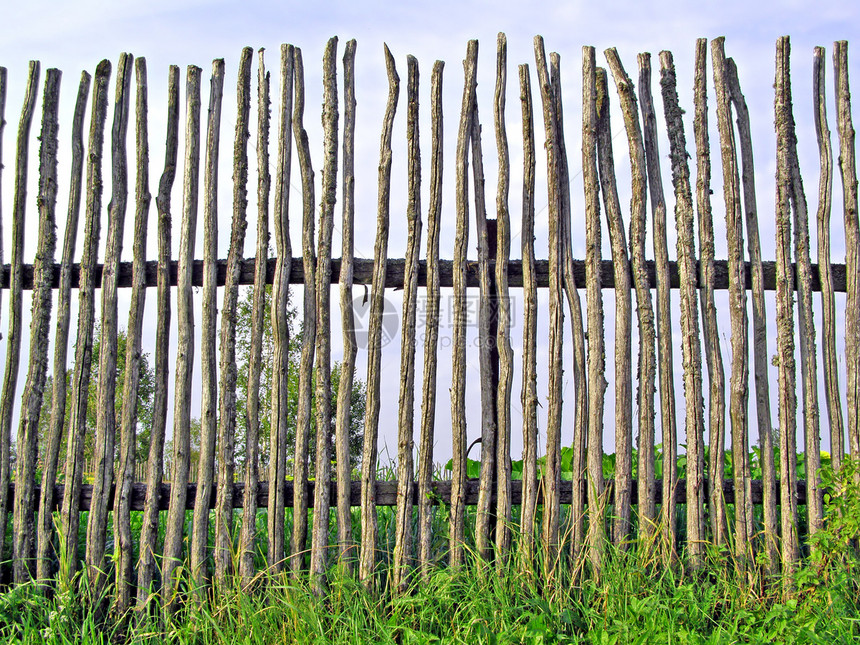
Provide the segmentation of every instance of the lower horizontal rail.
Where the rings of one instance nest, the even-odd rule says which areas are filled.
[[[376,506],[397,506],[397,481],[377,481],[376,486]],[[452,485],[451,481],[433,481],[432,486],[432,501],[434,505],[449,504]],[[131,510],[143,511],[147,492],[147,484],[134,483],[131,497]],[[465,493],[465,504],[474,506],[478,504],[479,479],[467,479]],[[562,481],[560,487],[560,503],[571,504],[573,495],[573,481]],[[85,483],[81,489],[80,510],[89,510],[92,498],[93,486]],[[233,488],[233,508],[243,508],[245,483],[234,483]],[[259,483],[257,494],[257,507],[266,507],[268,503],[269,481]],[[163,483],[160,490],[159,510],[169,510],[171,484]],[[361,481],[351,481],[351,506],[358,507],[361,503]],[[676,488],[674,497],[677,504],[686,504],[686,480],[680,479]],[[762,482],[754,479],[751,483],[752,503],[762,504]],[[734,503],[734,482],[726,478],[723,482],[723,492],[726,503]],[[519,505],[522,500],[522,480],[513,480],[512,485],[512,504]],[[806,481],[798,480],[796,491],[798,505],[806,505]],[[197,483],[188,483],[186,509],[194,509]],[[55,485],[54,499],[56,503],[53,510],[58,510],[62,504],[64,485]],[[286,507],[292,506],[294,481],[286,481]],[[655,485],[655,500],[658,505],[663,502],[662,480],[656,480]],[[308,498],[311,509],[313,506],[315,481],[308,482]],[[613,488],[611,479],[606,481],[608,501],[612,503]],[[337,500],[336,482],[332,481],[330,485],[330,500]],[[209,501],[209,508],[215,508],[217,489],[215,485]],[[632,499],[637,499],[637,480],[632,480]],[[417,483],[413,483],[413,505],[418,503]],[[108,507],[113,508],[115,487],[111,487]],[[14,481],[9,490],[10,510],[14,499]],[[776,503],[780,504],[780,483],[776,482]],[[538,504],[542,503],[542,488],[538,486]],[[36,486],[35,500],[39,498],[40,487]],[[706,479],[703,484],[704,490],[709,490],[709,484]]]

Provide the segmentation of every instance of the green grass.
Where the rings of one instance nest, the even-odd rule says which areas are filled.
[[[440,559],[425,581],[414,575],[407,593],[393,593],[386,584],[391,550],[393,509],[380,509],[380,573],[378,590],[368,591],[348,572],[338,566],[329,571],[327,595],[314,596],[305,576],[300,580],[260,573],[249,591],[234,586],[210,590],[209,601],[200,606],[191,600],[171,618],[96,611],[108,603],[90,605],[83,578],[78,593],[45,597],[36,586],[22,586],[0,594],[0,643],[24,643],[364,643],[847,643],[860,641],[860,483],[858,462],[848,462],[839,476],[823,471],[828,490],[826,528],[804,545],[811,554],[792,579],[766,577],[760,568],[739,572],[728,551],[711,548],[702,571],[685,569],[683,551],[676,565],[666,567],[652,549],[636,541],[619,550],[609,545],[600,582],[593,580],[583,562],[563,559],[559,568],[546,573],[513,556],[507,565],[484,567],[473,558],[458,572],[444,566],[446,511],[441,506],[434,525],[434,544]]]

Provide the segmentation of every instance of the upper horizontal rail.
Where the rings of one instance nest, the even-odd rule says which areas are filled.
[[[402,288],[404,280],[405,258],[387,259],[386,288]],[[354,263],[354,283],[358,285],[371,285],[374,260],[355,258]],[[728,263],[723,259],[714,262],[714,288],[718,290],[728,289]],[[776,290],[776,262],[765,260],[762,264],[764,290]],[[240,285],[254,284],[255,258],[246,258],[240,262]],[[522,260],[513,260],[508,263],[509,287],[523,287]],[[833,263],[831,267],[835,292],[846,292],[846,265]],[[539,288],[547,288],[549,284],[549,260],[536,260],[535,279]],[[453,287],[453,261],[439,260],[440,287]],[[611,260],[602,260],[601,283],[604,288],[614,288],[615,279]],[[290,278],[291,284],[303,284],[304,272],[301,256],[292,259]],[[132,287],[132,262],[121,262],[119,273],[119,287]],[[573,260],[574,279],[579,288],[584,288],[586,281],[584,260]],[[479,287],[478,261],[470,261],[467,266],[467,287]],[[145,283],[148,288],[157,286],[157,261],[146,262]],[[194,286],[203,286],[203,260],[194,260],[192,280]],[[30,291],[33,287],[33,264],[25,264],[23,268],[23,288]],[[669,261],[670,287],[677,290],[680,286],[677,262]],[[217,286],[225,286],[227,259],[217,260]],[[336,284],[339,279],[341,261],[338,257],[331,262],[331,283]],[[275,275],[276,258],[269,258],[265,281],[271,285]],[[9,289],[10,269],[6,263],[0,277],[0,289]],[[818,264],[812,264],[812,291],[820,291]],[[646,263],[651,288],[656,288],[656,275],[653,260]],[[72,268],[71,288],[79,287],[80,265],[75,263]],[[426,261],[422,260],[419,267],[418,286],[426,286]],[[177,284],[177,261],[172,261],[170,273],[170,287]],[[60,264],[54,264],[52,286],[58,289],[60,277]],[[750,291],[752,283],[749,262],[745,266],[746,289]],[[96,287],[100,287],[103,265],[98,264],[95,271]],[[490,260],[490,274],[494,275],[495,261]]]

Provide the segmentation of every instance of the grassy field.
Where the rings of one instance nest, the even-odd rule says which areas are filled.
[[[467,567],[455,572],[441,564],[445,538],[444,508],[436,530],[441,560],[425,581],[415,576],[407,593],[393,594],[385,585],[389,547],[384,538],[379,591],[368,591],[348,572],[336,566],[330,571],[328,595],[315,597],[305,579],[298,581],[260,574],[252,589],[225,588],[211,591],[209,603],[190,601],[171,619],[98,611],[86,601],[86,589],[47,598],[34,586],[19,587],[0,594],[0,642],[9,643],[320,643],[775,643],[847,643],[860,641],[860,557],[856,548],[860,532],[860,488],[857,463],[849,462],[839,477],[823,474],[829,486],[826,529],[804,545],[809,555],[793,579],[764,577],[760,565],[745,573],[738,570],[728,551],[710,550],[704,570],[693,573],[683,566],[683,552],[677,565],[666,566],[652,547],[635,541],[622,549],[608,548],[602,579],[595,583],[582,562],[566,559],[552,571],[533,567],[514,556],[507,565],[487,567],[472,559]],[[385,538],[393,509],[380,509],[380,526]]]

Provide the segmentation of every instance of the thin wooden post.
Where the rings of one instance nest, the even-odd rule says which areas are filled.
[[[763,504],[765,551],[768,561],[768,568],[771,573],[778,572],[778,535],[775,487],[775,472],[768,372],[768,349],[763,286],[762,266],[755,192],[755,177],[749,114],[740,86],[736,65],[732,59],[727,59],[727,79],[732,102],[736,111],[742,163],[742,174],[748,246],[752,282],[754,342],[753,346],[756,392],[756,404],[758,428],[760,439],[761,463],[763,487]]]
[[[337,179],[337,150],[338,106],[336,77],[337,63],[337,37],[328,40],[323,59],[324,91],[323,115],[325,156],[323,169],[317,266],[316,387],[316,446],[315,489],[310,570],[312,587],[317,594],[324,593],[330,514],[331,447],[331,334],[330,311],[331,279],[331,251],[333,227],[333,214],[336,201]]]
[[[662,490],[663,498],[660,525],[663,552],[665,561],[673,561],[676,557],[676,525],[677,509],[674,499],[677,482],[677,437],[674,389],[673,349],[671,327],[671,313],[666,216],[666,208],[659,162],[659,152],[656,128],[656,117],[651,92],[651,77],[650,54],[644,53],[638,57],[640,71],[639,86],[648,177],[654,225],[653,233],[657,284],[657,308],[656,312],[663,468]]]
[[[782,549],[783,572],[790,575],[794,570],[799,556],[797,528],[796,467],[796,398],[793,298],[794,272],[791,260],[791,225],[790,214],[791,176],[788,139],[791,131],[788,121],[791,117],[786,86],[788,82],[787,40],[779,39],[777,43],[776,61],[775,100],[775,120],[777,139],[776,223],[777,291],[777,337],[779,381],[780,473]]]
[[[292,254],[289,226],[289,203],[292,145],[292,125],[295,49],[292,45],[282,45],[280,75],[281,97],[277,168],[275,179],[274,221],[277,261],[272,290],[271,321],[274,337],[271,394],[270,450],[268,516],[268,540],[267,563],[273,574],[283,570],[285,557],[285,520],[288,411],[289,323],[287,315]]]
[[[269,226],[269,201],[271,181],[271,173],[269,169],[270,87],[270,76],[265,67],[264,48],[258,51],[257,113],[258,119],[257,142],[257,170],[258,174],[257,201],[258,212],[256,258],[251,321],[251,338],[246,406],[247,414],[246,438],[245,489],[243,504],[242,528],[239,550],[239,572],[243,588],[248,588],[256,572],[254,564],[257,511],[257,494],[259,487],[259,454],[260,416],[259,393],[262,369],[262,353],[266,292],[266,270],[268,262]]]
[[[512,515],[510,434],[511,430],[511,401],[514,361],[510,338],[511,316],[511,304],[508,285],[508,264],[510,257],[511,229],[508,202],[510,183],[510,164],[505,119],[507,71],[507,41],[504,33],[499,33],[497,38],[496,79],[494,102],[494,120],[499,169],[496,203],[497,223],[496,258],[495,274],[498,328],[495,343],[499,356],[499,380],[496,397],[497,444],[496,448],[497,490],[495,547],[500,563],[506,562],[510,548]]]
[[[687,505],[687,547],[692,568],[696,571],[702,567],[705,548],[704,503],[704,425],[702,391],[701,355],[698,314],[696,303],[695,244],[693,226],[693,207],[687,149],[681,110],[678,98],[674,62],[671,52],[664,51],[660,53],[661,71],[661,85],[665,117],[669,136],[673,180],[676,202],[675,209],[678,265],[681,290],[681,326],[685,407],[685,423],[687,466],[686,481]]]
[[[343,200],[341,265],[339,280],[342,324],[343,350],[336,408],[335,438],[336,457],[338,545],[340,561],[351,570],[350,553],[353,541],[351,507],[351,465],[349,440],[350,412],[357,351],[352,293],[354,258],[355,178],[354,174],[356,106],[355,87],[355,64],[356,40],[349,40],[346,45],[343,59],[344,75],[344,117],[342,190]]]
[[[130,608],[132,601],[133,567],[133,540],[130,518],[132,486],[135,478],[136,426],[145,297],[145,258],[150,200],[149,183],[149,161],[147,115],[147,74],[145,58],[138,58],[135,62],[137,88],[136,107],[136,207],[134,227],[133,260],[133,284],[126,342],[125,370],[123,388],[123,401],[120,420],[121,436],[120,457],[114,507],[114,524],[116,535],[116,608],[121,613]]]
[[[403,315],[401,327],[401,362],[399,396],[397,492],[398,500],[395,523],[395,545],[393,563],[393,587],[399,592],[405,592],[409,582],[409,565],[412,558],[412,501],[413,493],[414,395],[418,265],[420,253],[421,231],[420,200],[421,168],[419,130],[419,105],[418,101],[419,79],[418,61],[412,56],[408,56],[407,105],[407,141],[408,193],[407,216],[408,232],[403,288]]]
[[[169,67],[168,80],[167,130],[164,169],[160,178],[156,203],[158,218],[157,312],[153,414],[146,477],[147,491],[141,527],[138,569],[138,608],[143,609],[150,605],[157,569],[156,554],[159,524],[159,511],[164,465],[164,447],[168,405],[169,345],[171,310],[170,273],[172,241],[171,194],[177,171],[179,118],[179,91],[180,71],[178,65]]]
[[[858,217],[858,206],[857,177],[855,161],[855,133],[852,123],[849,81],[848,41],[836,41],[833,56],[837,119],[837,130],[839,137],[839,155],[840,175],[842,183],[846,257],[845,261],[847,286],[845,317],[845,349],[847,384],[847,424],[850,452],[853,458],[860,455],[860,221]]]
[[[468,42],[464,70],[465,79],[456,154],[456,196],[457,210],[456,233],[453,263],[453,356],[451,398],[453,463],[449,539],[449,563],[452,568],[461,567],[464,560],[465,516],[466,442],[465,395],[466,342],[465,336],[466,310],[466,250],[468,246],[469,223],[468,216],[468,148],[474,109],[478,44],[475,39]]]
[[[574,485],[570,512],[572,525],[571,555],[577,559],[584,543],[585,515],[583,500],[585,495],[585,464],[587,409],[587,385],[584,330],[580,297],[574,277],[571,229],[570,176],[564,133],[563,106],[560,78],[560,60],[556,54],[551,54],[551,77],[558,143],[560,206],[564,289],[570,313],[573,350],[574,390],[574,420],[572,468]]]
[[[602,439],[605,391],[606,387],[605,372],[603,312],[601,288],[601,258],[599,196],[599,181],[597,169],[597,137],[598,119],[597,72],[594,47],[584,46],[583,51],[583,125],[582,135],[583,174],[586,214],[586,270],[588,330],[588,375],[589,415],[587,445],[588,496],[589,513],[587,539],[588,556],[595,579],[599,580],[601,576],[606,537]]]
[[[35,573],[32,559],[35,550],[34,517],[34,501],[38,444],[38,433],[48,361],[48,340],[52,302],[51,283],[56,242],[55,219],[57,180],[58,112],[61,72],[56,69],[48,69],[46,76],[43,103],[39,161],[39,233],[36,257],[34,264],[32,316],[28,372],[21,404],[21,419],[18,432],[18,453],[12,539],[13,573],[16,584],[24,583]]]
[[[67,360],[70,321],[71,279],[71,270],[78,230],[84,161],[83,125],[91,77],[85,70],[81,75],[72,124],[72,159],[68,209],[64,237],[63,251],[60,268],[60,278],[57,299],[57,325],[54,340],[54,350],[51,413],[43,466],[38,515],[38,527],[36,557],[36,578],[44,586],[51,576],[51,561],[54,551],[54,527],[52,510],[55,505],[55,486],[59,463],[59,456],[63,432],[66,424]],[[3,118],[2,92],[6,89],[0,87],[0,124]]]
[[[723,186],[728,244],[729,288],[729,304],[731,323],[732,365],[730,383],[730,418],[731,422],[733,475],[735,486],[735,552],[739,567],[746,568],[752,553],[752,507],[749,497],[750,478],[749,471],[747,409],[749,371],[747,342],[748,334],[743,253],[743,229],[735,138],[731,123],[730,106],[731,95],[728,83],[723,38],[716,38],[711,44],[717,112],[723,172]]]
[[[562,281],[562,242],[560,218],[560,198],[557,121],[551,85],[542,37],[536,36],[534,40],[535,59],[543,108],[547,157],[548,207],[549,227],[549,364],[548,401],[546,439],[546,457],[543,475],[543,541],[546,572],[552,572],[555,566],[559,547],[559,522],[560,508],[558,491],[560,483],[560,452],[562,405],[563,336]]]
[[[187,70],[186,97],[185,161],[183,187],[183,214],[180,235],[180,245],[177,272],[177,297],[178,331],[176,365],[173,445],[173,471],[171,477],[171,489],[163,552],[162,579],[162,597],[165,613],[172,614],[176,608],[185,518],[185,511],[190,464],[190,433],[194,338],[194,325],[192,272],[197,224],[200,153],[200,97],[201,67],[189,66]]]
[[[303,209],[302,228],[302,255],[304,274],[303,317],[303,339],[300,362],[298,406],[295,436],[295,447],[293,467],[294,486],[293,505],[293,527],[289,561],[291,574],[296,578],[303,566],[307,537],[308,484],[308,460],[312,415],[313,368],[316,333],[317,305],[316,262],[314,243],[314,209],[315,203],[313,174],[307,133],[303,126],[304,106],[304,73],[301,49],[295,48],[295,97],[293,121],[293,132],[296,142],[302,181]]]
[[[199,601],[204,598],[204,588],[208,576],[207,553],[211,501],[214,485],[214,469],[218,416],[217,364],[216,353],[217,342],[216,267],[218,236],[218,174],[221,112],[225,66],[223,59],[215,59],[212,64],[207,131],[204,179],[203,266],[201,353],[201,378],[202,382],[199,459],[196,470],[197,484],[189,547],[190,573]]]
[[[714,298],[714,231],[710,197],[710,183],[711,171],[707,100],[707,39],[699,38],[696,44],[694,94],[695,116],[694,120],[697,166],[696,195],[698,216],[700,257],[699,262],[700,304],[702,311],[703,325],[702,329],[709,383],[709,456],[708,473],[710,485],[709,498],[709,512],[713,542],[719,546],[726,544],[728,538],[725,501],[723,494],[725,426],[725,382]]]
[[[399,96],[399,78],[391,52],[385,44],[384,51],[389,90],[381,137],[378,179],[377,227],[375,246],[368,335],[368,355],[367,400],[362,461],[361,498],[361,543],[359,567],[359,578],[366,587],[375,588],[377,534],[376,493],[376,475],[380,396],[380,379],[382,344],[381,338],[388,241],[393,123]]]
[[[439,262],[439,238],[441,218],[443,153],[442,78],[444,66],[443,61],[435,61],[431,78],[431,164],[430,197],[427,226],[427,282],[423,380],[418,475],[418,529],[419,543],[418,550],[419,566],[424,580],[428,579],[430,573],[432,513],[431,485],[433,474],[433,451],[435,420],[436,386],[440,293]]]
[[[78,565],[78,539],[80,495],[84,465],[84,446],[92,357],[93,332],[95,312],[95,274],[100,228],[102,189],[102,152],[107,111],[108,89],[111,66],[109,61],[103,60],[97,67],[94,79],[88,150],[86,208],[83,251],[81,259],[78,297],[79,309],[75,350],[75,366],[71,386],[72,403],[69,420],[65,468],[65,482],[61,515],[61,530],[59,559],[61,563],[60,586],[61,590],[69,590]]]
[[[28,81],[18,132],[13,213],[12,250],[10,266],[10,309],[6,353],[6,362],[0,406],[0,556],[5,539],[9,502],[9,488],[11,472],[11,433],[12,417],[15,404],[20,358],[22,314],[24,223],[25,219],[30,131],[37,100],[40,65],[37,61],[30,61]]]
[[[248,145],[251,96],[251,71],[253,48],[245,47],[241,52],[237,84],[237,116],[235,130],[233,166],[233,213],[225,283],[220,336],[220,369],[218,439],[218,481],[215,514],[215,545],[214,556],[215,580],[222,585],[226,583],[232,567],[233,485],[235,477],[234,450],[236,426],[236,388],[238,373],[236,362],[236,317],[240,261],[244,256],[245,233],[247,228]]]
[[[610,118],[608,87],[604,86],[607,78],[598,72],[598,95],[603,97],[598,106],[598,159],[603,199],[610,239],[615,283],[615,436],[614,517],[612,531],[612,541],[622,549],[631,532],[632,463],[632,370],[631,347],[632,341],[631,274],[622,214],[616,186]],[[616,50],[612,47],[604,52],[620,97],[632,93],[632,83],[625,71]]]
[[[821,301],[823,325],[822,340],[823,367],[831,447],[831,463],[834,471],[839,471],[844,455],[844,423],[839,386],[836,341],[836,314],[830,251],[830,233],[833,169],[832,148],[826,108],[826,97],[824,48],[816,46],[813,57],[813,97],[815,104],[815,122],[820,161],[819,192],[817,215],[817,245],[819,274],[821,286]]]
[[[535,274],[534,227],[535,209],[535,148],[531,85],[528,65],[521,64],[519,71],[524,156],[522,223],[523,293],[523,370],[521,396],[523,411],[523,459],[521,519],[520,526],[522,560],[527,571],[533,571],[535,553],[535,522],[537,502],[537,371],[537,288]]]

